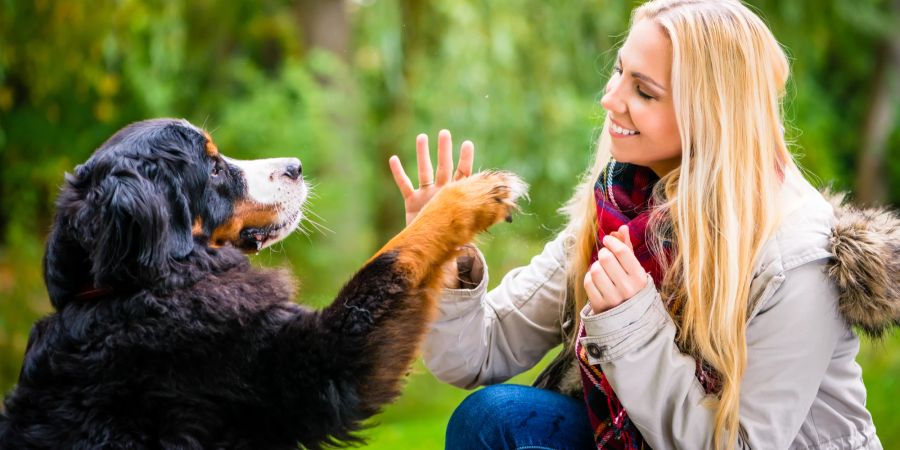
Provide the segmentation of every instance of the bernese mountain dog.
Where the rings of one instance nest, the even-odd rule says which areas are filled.
[[[290,158],[240,161],[222,155],[208,133],[184,120],[159,119],[133,123],[114,134],[87,161],[65,177],[44,259],[45,282],[54,312],[36,323],[31,332],[17,385],[7,397],[0,418],[0,448],[133,449],[294,449],[358,443],[363,421],[396,397],[435,309],[445,265],[479,232],[509,217],[526,186],[515,176],[504,172],[484,172],[447,185],[408,227],[387,243],[342,288],[331,305],[318,311],[295,304],[295,283],[285,270],[251,267],[244,252],[255,252],[289,235],[302,219],[307,192],[299,159]]]

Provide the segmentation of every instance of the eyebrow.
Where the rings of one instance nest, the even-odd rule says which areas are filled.
[[[659,89],[663,92],[666,92],[666,89],[660,84],[648,76],[642,73],[632,71],[631,73],[633,77],[639,79],[652,85]],[[620,52],[617,55],[617,59],[620,66],[622,65],[621,55]]]

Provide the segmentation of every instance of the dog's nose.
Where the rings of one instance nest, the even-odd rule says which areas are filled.
[[[283,175],[295,180],[299,179],[302,173],[302,166],[299,160],[293,159],[284,169]]]

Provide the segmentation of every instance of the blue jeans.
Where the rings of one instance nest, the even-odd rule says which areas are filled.
[[[508,384],[501,384],[487,387],[471,394],[458,406],[450,419],[446,434],[446,449],[451,450],[499,449],[580,450],[595,448],[590,424],[583,401],[538,388]]]

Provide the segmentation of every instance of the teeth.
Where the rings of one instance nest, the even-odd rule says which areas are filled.
[[[617,133],[625,135],[632,135],[637,134],[639,133],[635,130],[631,130],[623,128],[619,126],[614,123],[610,122],[610,127]]]

